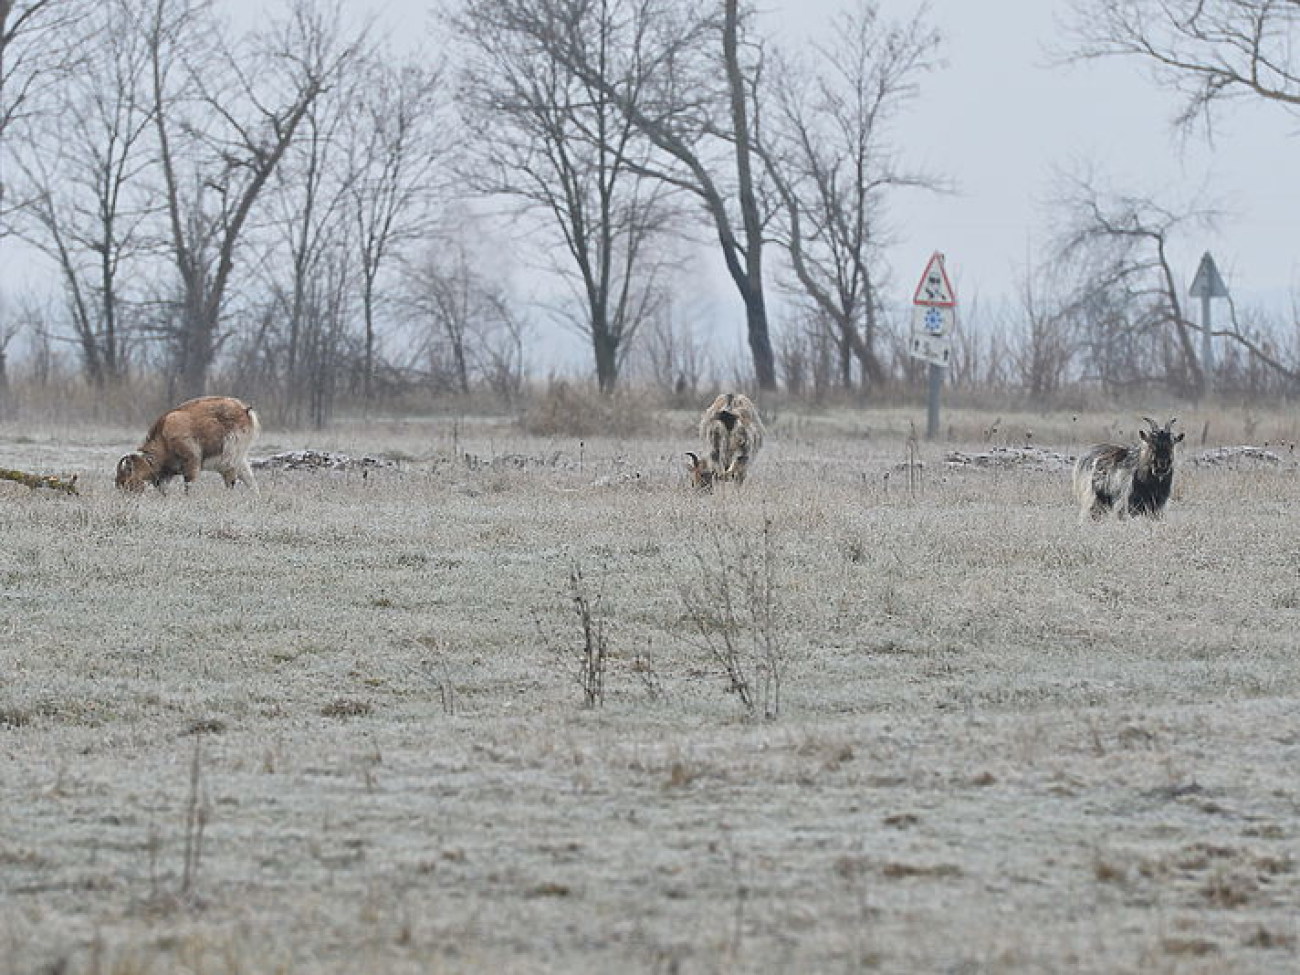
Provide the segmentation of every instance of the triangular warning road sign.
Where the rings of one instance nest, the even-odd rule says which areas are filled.
[[[954,307],[956,303],[955,293],[946,274],[943,255],[936,251],[930,259],[918,285],[913,300],[915,304],[920,305],[944,307]]]
[[[1225,284],[1210,253],[1206,251],[1203,256],[1189,291],[1190,297],[1213,298],[1228,297],[1229,293]]]

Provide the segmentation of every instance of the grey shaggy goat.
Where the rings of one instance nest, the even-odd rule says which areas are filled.
[[[693,485],[699,490],[710,491],[717,481],[732,481],[738,486],[744,483],[750,465],[763,443],[764,429],[756,406],[746,394],[728,392],[718,396],[704,412],[699,425],[700,436],[705,446],[705,456],[701,457],[692,452],[686,453],[688,470]]]
[[[1139,431],[1140,445],[1126,446],[1106,443],[1092,446],[1075,463],[1073,479],[1075,493],[1080,505],[1080,518],[1103,519],[1113,510],[1119,518],[1144,516],[1152,518],[1161,518],[1172,489],[1174,446],[1185,438],[1183,432],[1173,436],[1171,427],[1177,420],[1171,419],[1162,427],[1149,417],[1143,417],[1152,429]]]

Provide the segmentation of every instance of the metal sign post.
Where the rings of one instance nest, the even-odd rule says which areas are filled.
[[[929,366],[929,382],[927,402],[927,425],[926,436],[927,440],[934,440],[938,434],[940,420],[941,392],[943,381],[943,367],[932,363]]]
[[[955,293],[947,276],[942,253],[935,252],[929,261],[914,295],[913,325],[910,348],[911,355],[929,363],[929,381],[927,411],[927,439],[934,439],[938,433],[943,372],[952,356],[950,336],[956,323],[956,302]]]
[[[1189,296],[1201,298],[1202,351],[1201,356],[1205,391],[1208,395],[1213,389],[1213,358],[1211,308],[1211,299],[1216,297],[1227,298],[1229,293],[1212,257],[1207,250],[1203,255],[1199,266],[1189,290]]]

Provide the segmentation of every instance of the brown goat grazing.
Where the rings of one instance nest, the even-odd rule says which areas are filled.
[[[688,470],[694,487],[710,491],[716,481],[732,481],[738,485],[743,484],[749,467],[763,443],[764,429],[756,406],[745,394],[725,393],[718,396],[705,411],[700,421],[699,432],[705,447],[705,456],[701,457],[692,452],[686,452]]]
[[[1074,489],[1080,505],[1080,519],[1100,520],[1113,510],[1119,518],[1144,516],[1160,519],[1171,493],[1173,469],[1174,446],[1185,438],[1183,432],[1174,437],[1171,428],[1176,419],[1171,419],[1162,427],[1149,417],[1143,417],[1152,429],[1138,431],[1142,443],[1137,446],[1102,444],[1093,446],[1077,460],[1074,470]]]
[[[233,488],[236,480],[241,480],[256,494],[257,488],[246,454],[260,430],[260,423],[254,410],[240,400],[229,397],[208,396],[190,400],[159,417],[138,450],[122,457],[117,464],[116,485],[125,491],[140,492],[150,483],[161,491],[174,476],[183,475],[187,490],[203,468],[221,472],[227,486]]]

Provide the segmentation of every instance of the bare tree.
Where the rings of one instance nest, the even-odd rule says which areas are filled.
[[[150,52],[153,110],[167,218],[167,245],[178,278],[174,320],[169,330],[176,370],[175,381],[184,395],[201,392],[222,339],[222,313],[235,263],[252,212],[312,105],[354,59],[359,41],[342,39],[337,32],[338,10],[320,10],[308,0],[295,0],[288,15],[249,43],[231,46],[213,18],[208,0],[155,0],[145,29]]]
[[[549,263],[571,283],[578,312],[561,311],[561,320],[576,327],[591,345],[599,389],[612,393],[636,330],[653,315],[662,292],[656,285],[664,263],[660,241],[670,220],[666,184],[643,175],[653,149],[605,87],[564,68],[532,40],[552,22],[568,19],[567,29],[583,36],[599,78],[609,78],[634,42],[636,0],[575,3],[570,0],[542,0],[529,5],[499,4],[493,0],[470,0],[454,23],[470,51],[461,87],[462,105],[475,138],[466,169],[469,183],[485,194],[511,196],[545,217],[543,226],[559,235],[562,248],[542,248],[546,254],[562,253],[563,261],[552,257]],[[627,93],[633,108],[640,108],[638,92]]]
[[[761,44],[751,48],[752,58],[747,62],[742,52],[749,40],[739,0],[725,0],[721,41],[731,125],[722,131],[722,138],[732,144],[735,164],[734,196],[741,235],[734,233],[735,218],[718,199],[718,187],[703,166],[701,154],[675,137],[672,130],[658,125],[651,131],[660,133],[658,143],[695,175],[694,189],[703,196],[717,228],[728,270],[745,304],[749,342],[760,390],[776,389],[774,358],[767,319],[763,257],[767,217],[760,205],[755,146],[759,128],[758,111],[763,60]],[[705,126],[704,133],[710,133],[713,126]]]
[[[1077,43],[1076,58],[1131,57],[1150,65],[1162,80],[1172,84],[1183,98],[1177,121],[1185,126],[1201,119],[1208,123],[1215,108],[1237,98],[1259,98],[1274,102],[1293,112],[1300,108],[1300,70],[1291,66],[1300,19],[1300,8],[1291,0],[1072,0],[1076,16],[1071,32]]]
[[[17,302],[17,308],[5,315],[6,324],[0,327],[0,337],[7,343],[19,335],[24,335],[27,354],[25,358],[26,374],[39,385],[44,387],[65,376],[63,356],[57,351],[55,341],[55,330],[51,323],[56,316],[52,309],[50,296],[33,292],[25,295]]]
[[[149,207],[142,179],[152,118],[144,86],[148,55],[134,25],[138,5],[128,0],[104,0],[82,21],[84,50],[77,71],[69,73],[50,95],[50,111],[32,119],[17,155],[24,177],[25,204],[17,226],[28,240],[51,257],[61,277],[70,320],[86,377],[97,386],[122,379],[126,368],[128,333],[123,321],[123,270],[144,248],[142,229]]]
[[[429,248],[420,260],[410,265],[405,282],[407,305],[422,323],[418,343],[424,369],[436,390],[468,395],[476,378],[481,376],[496,393],[508,401],[518,394],[522,383],[523,325],[514,311],[507,283],[497,276],[480,270],[492,264],[463,230],[450,232]]]
[[[1112,386],[1156,377],[1182,392],[1199,395],[1205,390],[1205,377],[1194,345],[1193,328],[1182,307],[1180,283],[1172,268],[1168,251],[1172,239],[1182,228],[1210,223],[1214,214],[1190,207],[1165,205],[1147,197],[1130,196],[1102,191],[1093,176],[1063,176],[1063,189],[1056,195],[1063,214],[1056,246],[1057,260],[1078,270],[1077,289],[1070,302],[1083,309],[1090,326],[1084,342],[1085,356],[1097,379]]]
[[[364,326],[362,397],[368,404],[373,394],[377,335],[377,283],[390,260],[429,231],[432,219],[431,205],[436,195],[436,172],[450,148],[450,123],[442,109],[443,72],[412,63],[393,66],[373,57],[360,67],[360,81],[352,87],[349,192],[352,221],[355,227],[361,284],[360,302]]]
[[[835,383],[837,351],[834,328],[827,325],[826,316],[815,307],[805,305],[781,333],[778,344],[778,364],[787,391],[794,396],[810,396],[814,402],[821,402]]]
[[[670,296],[659,307],[647,324],[646,330],[638,343],[634,364],[640,375],[662,391],[670,393],[681,401],[681,405],[694,404],[710,365],[705,341],[693,324],[704,316],[688,302]],[[671,296],[683,294],[680,280],[669,282],[667,289]]]
[[[506,289],[499,285],[489,295],[494,314],[485,333],[480,338],[480,367],[484,384],[508,407],[515,407],[523,394],[527,368],[525,353],[525,341],[528,330],[527,322],[519,313],[517,304]]]
[[[1288,323],[1284,316],[1257,309],[1240,312],[1230,298],[1230,328],[1213,330],[1212,335],[1230,340],[1217,370],[1216,384],[1221,380],[1247,394],[1279,392],[1293,397],[1300,386],[1300,314],[1293,306]]]
[[[1028,395],[1031,404],[1045,406],[1070,377],[1077,351],[1077,336],[1087,328],[1087,322],[1079,305],[1060,290],[1062,285],[1050,269],[1044,268],[1027,277],[1021,288],[1020,330],[1010,343],[1009,356],[1019,383]]]
[[[471,263],[461,241],[449,247],[440,246],[427,252],[423,260],[412,268],[408,281],[411,306],[428,324],[423,345],[426,367],[436,386],[450,386],[453,392],[467,394],[470,390],[470,355],[475,331],[492,302],[484,293],[484,283]]]
[[[6,213],[14,205],[8,198],[5,174],[5,162],[13,127],[40,110],[40,95],[45,88],[57,82],[75,53],[80,32],[76,22],[95,6],[83,0],[0,0],[0,237],[7,231]]]
[[[824,321],[830,325],[837,352],[840,384],[852,386],[852,363],[856,357],[868,384],[880,384],[888,377],[878,344],[878,288],[882,247],[889,242],[886,220],[887,196],[902,187],[941,189],[943,184],[933,176],[901,166],[889,144],[888,124],[918,93],[920,76],[935,69],[940,37],[927,23],[928,12],[923,6],[909,21],[886,23],[873,3],[863,3],[833,21],[831,42],[814,50],[806,66],[788,65],[778,89],[779,127],[767,129],[767,145],[762,148],[786,207],[785,240],[798,281]]]
[[[3,301],[0,301],[0,416],[4,416],[5,396],[9,387],[8,358],[8,348],[11,342],[19,334],[19,326],[6,315]]]
[[[721,7],[698,0],[629,0],[620,7],[627,43],[613,51],[584,29],[586,12],[594,0],[554,0],[543,5],[527,0],[496,0],[491,5],[498,23],[532,44],[568,78],[576,79],[587,90],[596,93],[659,151],[639,170],[689,194],[701,205],[719,242],[727,270],[745,306],[748,340],[757,382],[763,390],[776,388],[776,370],[767,317],[764,274],[765,233],[771,210],[764,204],[763,167],[755,161],[755,146],[764,60],[752,10],[738,0],[723,0]],[[607,7],[614,0],[597,0]]]
[[[302,314],[310,326],[302,335],[303,341],[300,351],[299,373],[302,378],[301,387],[306,391],[307,417],[316,429],[324,428],[332,418],[340,383],[346,373],[349,363],[358,360],[357,349],[349,326],[353,307],[350,300],[355,276],[351,262],[351,256],[343,246],[326,248],[314,262],[314,275],[301,299]]]
[[[353,175],[346,163],[344,90],[341,86],[322,93],[304,112],[297,137],[287,148],[268,188],[265,211],[278,240],[271,252],[288,258],[266,263],[279,338],[283,384],[292,411],[308,409],[313,422],[321,427],[332,406],[345,297],[354,249],[350,233],[354,228],[349,207]]]

